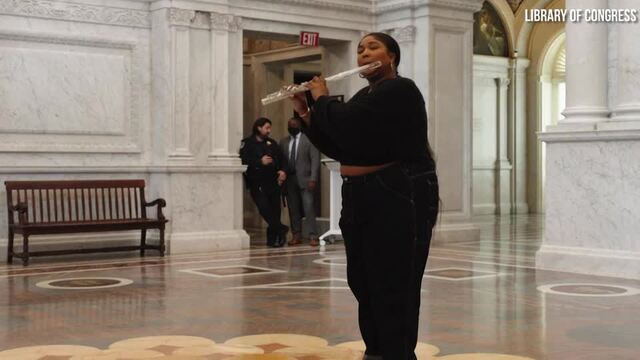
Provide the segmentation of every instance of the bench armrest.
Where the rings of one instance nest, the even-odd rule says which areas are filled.
[[[23,202],[18,203],[18,204],[9,206],[9,211],[14,212],[18,212],[18,217],[20,225],[21,224],[26,224],[27,222],[27,216],[28,208],[27,203]]]
[[[166,202],[163,198],[159,198],[151,202],[147,202],[143,204],[146,207],[157,206],[157,216],[158,220],[165,220],[165,218],[162,212],[162,208],[166,206]]]

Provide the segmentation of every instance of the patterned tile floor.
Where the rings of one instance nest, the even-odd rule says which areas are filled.
[[[341,242],[320,249],[307,246],[273,249],[262,246],[264,240],[256,237],[250,250],[141,259],[132,254],[86,255],[73,258],[38,258],[26,269],[19,265],[0,267],[0,359],[32,359],[45,360],[88,359],[360,359],[362,347],[357,326],[355,301],[347,287],[343,247]],[[535,269],[534,255],[542,237],[542,218],[535,216],[516,217],[479,217],[475,219],[482,229],[480,241],[433,246],[423,284],[423,301],[419,345],[416,351],[420,359],[456,360],[579,359],[640,359],[640,281],[557,272]]]

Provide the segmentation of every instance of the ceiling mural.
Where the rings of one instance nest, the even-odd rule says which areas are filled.
[[[518,8],[520,5],[524,0],[507,0],[513,11],[515,13]]]

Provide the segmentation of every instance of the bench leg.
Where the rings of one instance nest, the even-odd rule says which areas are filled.
[[[8,236],[7,258],[7,263],[10,264],[13,262],[13,247],[14,237],[14,233],[12,229],[9,229]]]
[[[165,231],[164,227],[163,227],[159,229],[160,231],[159,248],[160,246],[160,255],[163,257],[165,253],[165,241],[164,234],[165,236]]]
[[[146,229],[142,229],[141,232],[141,243],[140,256],[144,257],[145,256],[146,240],[146,234],[147,230]]]
[[[23,234],[23,255],[22,259],[23,263],[23,266],[27,266],[29,261],[29,253],[28,238],[29,236],[25,234]]]

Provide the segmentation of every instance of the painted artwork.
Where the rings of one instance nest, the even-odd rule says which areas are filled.
[[[474,54],[505,57],[509,56],[508,55],[506,31],[502,22],[496,11],[488,1],[485,1],[481,10],[474,14]]]

